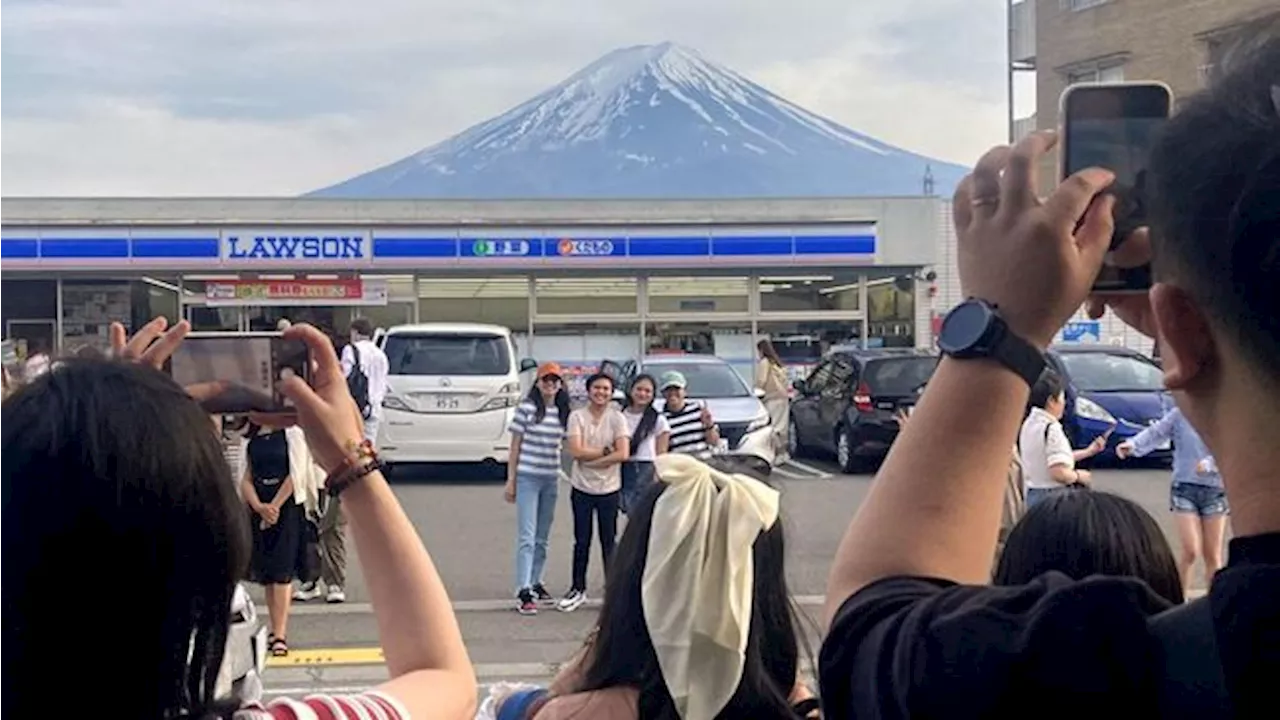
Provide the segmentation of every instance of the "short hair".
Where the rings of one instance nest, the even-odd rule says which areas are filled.
[[[610,384],[611,389],[617,386],[612,376],[603,372],[596,372],[588,377],[584,386],[588,391],[594,383],[600,380],[607,380]]]
[[[1061,376],[1052,369],[1046,369],[1032,388],[1030,395],[1029,403],[1031,407],[1045,408],[1050,400],[1059,396],[1065,391],[1065,385]]]
[[[1280,13],[1272,14],[1246,25],[1209,87],[1186,101],[1161,132],[1150,157],[1153,264],[1157,280],[1170,279],[1182,286],[1227,333],[1245,357],[1275,382],[1280,383],[1280,259],[1280,103]]]
[[[355,318],[350,325],[350,329],[354,332],[364,337],[372,337],[374,330],[372,323],[366,318]]]

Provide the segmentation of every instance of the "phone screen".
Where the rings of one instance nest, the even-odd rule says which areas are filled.
[[[1171,97],[1167,88],[1159,84],[1101,84],[1070,87],[1063,97],[1063,178],[1088,167],[1101,167],[1115,172],[1116,178],[1110,191],[1116,198],[1115,212],[1116,229],[1111,245],[1113,250],[1135,229],[1146,224],[1146,174],[1148,157],[1158,133],[1168,119],[1171,107]],[[1119,268],[1108,265],[1104,267],[1094,287],[1100,291],[1145,291],[1151,284],[1150,267]]]
[[[209,383],[219,383],[221,387],[201,402],[205,410],[214,415],[242,415],[253,411],[271,413],[290,412],[290,403],[278,390],[279,382],[295,374],[310,382],[307,346],[300,341],[286,340],[281,333],[190,333],[170,359],[169,368],[173,379],[184,387]]]

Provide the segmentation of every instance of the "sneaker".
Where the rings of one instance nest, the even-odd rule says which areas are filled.
[[[318,581],[301,585],[294,590],[293,597],[293,601],[305,602],[319,598],[324,593]]]
[[[326,602],[335,604],[345,602],[346,597],[342,587],[337,585],[328,586],[328,591],[326,597]]]
[[[536,615],[538,610],[533,593],[528,589],[520,591],[517,611],[522,615]]]
[[[558,602],[558,608],[563,612],[571,612],[577,609],[586,602],[587,598],[585,591],[577,589],[572,589]]]
[[[544,606],[554,605],[555,601],[554,597],[545,587],[541,582],[532,586],[532,594],[537,603]]]

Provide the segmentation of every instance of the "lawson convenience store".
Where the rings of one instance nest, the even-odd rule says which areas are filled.
[[[650,352],[708,352],[749,368],[758,337],[771,336],[787,358],[802,369],[833,343],[929,347],[931,282],[926,280],[943,224],[943,204],[936,198],[852,199],[693,201],[372,201],[241,199],[3,199],[0,265],[4,337],[25,345],[43,344],[63,353],[106,342],[107,323],[117,319],[134,328],[150,317],[187,318],[197,330],[273,330],[280,318],[312,322],[341,336],[352,318],[364,315],[380,326],[420,322],[483,322],[511,327],[525,355],[572,364],[631,358]]]

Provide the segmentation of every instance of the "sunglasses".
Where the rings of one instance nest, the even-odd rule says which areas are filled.
[[[547,375],[539,378],[539,382],[550,384],[558,384],[562,381],[560,377],[552,375]]]

